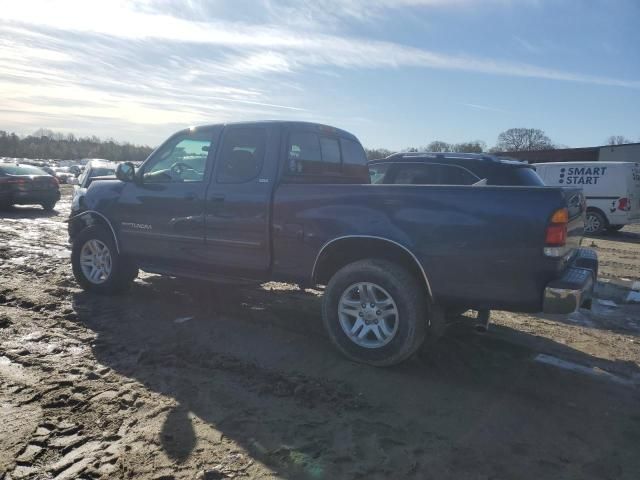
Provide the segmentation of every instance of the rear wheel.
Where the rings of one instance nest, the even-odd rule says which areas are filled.
[[[603,214],[595,210],[587,211],[585,227],[585,233],[592,235],[602,235],[607,228],[607,221]]]
[[[328,283],[323,300],[322,312],[324,324],[331,340],[340,351],[352,360],[376,366],[388,366],[396,364],[406,359],[417,350],[424,341],[427,325],[427,304],[425,290],[415,276],[399,265],[388,261],[368,259],[352,263],[339,270]]]
[[[122,292],[128,288],[137,274],[137,268],[117,252],[111,233],[98,226],[93,226],[87,228],[78,234],[73,243],[71,256],[73,272],[78,283],[86,290],[103,294],[112,294]]]
[[[46,211],[51,211],[54,209],[56,202],[54,201],[48,201],[50,202],[45,202],[41,204],[42,208]]]

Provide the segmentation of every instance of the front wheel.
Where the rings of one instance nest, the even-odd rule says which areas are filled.
[[[401,362],[409,357],[420,347],[424,340],[427,326],[427,309],[426,292],[416,277],[402,267],[389,261],[368,259],[352,263],[339,270],[328,283],[323,300],[322,310],[323,322],[331,340],[340,351],[352,360],[376,366],[390,366]]]
[[[74,276],[83,289],[97,293],[106,294],[120,293],[128,288],[137,274],[137,268],[132,267],[130,263],[118,253],[111,233],[98,226],[91,226],[82,231],[73,242],[71,259]]]
[[[603,214],[595,210],[591,210],[587,211],[585,227],[585,233],[592,235],[602,235],[607,227],[607,221]]]

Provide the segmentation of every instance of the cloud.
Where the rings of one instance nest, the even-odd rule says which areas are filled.
[[[285,27],[213,20],[208,22],[187,20],[159,13],[150,13],[129,7],[127,1],[97,2],[71,0],[65,3],[68,8],[61,8],[58,2],[32,0],[13,4],[3,12],[5,21],[21,22],[25,18],[30,24],[67,31],[101,35],[140,42],[156,40],[183,45],[188,44],[208,45],[227,50],[228,56],[237,59],[226,64],[219,64],[214,68],[241,75],[259,72],[286,72],[311,66],[351,68],[371,68],[416,67],[466,71],[500,75],[540,78],[634,88],[640,88],[640,81],[581,74],[532,65],[464,55],[449,55],[400,44],[357,37],[301,32]],[[437,5],[447,3],[442,0],[400,0],[402,5]],[[388,0],[377,0],[372,3],[381,7],[397,4]],[[361,0],[348,0],[345,4],[364,9]],[[474,4],[469,0],[457,0],[458,4]]]
[[[498,108],[480,104],[470,103],[460,103],[460,105],[470,108],[478,110],[489,111],[500,113],[507,113],[507,111],[503,109]]]
[[[66,1],[22,0],[5,5],[0,23],[0,88],[3,92],[4,120],[16,119],[21,111],[33,120],[40,111],[43,119],[58,119],[70,116],[107,120],[109,125],[124,117],[131,124],[145,125],[186,124],[254,118],[281,118],[318,119],[317,115],[308,108],[309,92],[301,83],[304,75],[334,75],[349,69],[385,70],[407,68],[422,68],[552,80],[638,89],[640,81],[583,74],[528,64],[461,54],[455,55],[355,35],[347,32],[327,31],[319,9],[344,18],[367,19],[389,10],[401,7],[420,8],[478,8],[489,3],[510,4],[509,0],[379,0],[257,1],[217,2],[164,0],[126,1]],[[233,16],[238,10],[246,14],[242,21]],[[480,109],[489,107],[469,103],[466,107]],[[291,21],[302,18],[303,28]]]
[[[542,50],[541,48],[526,40],[518,36],[514,35],[513,38],[519,45],[520,47],[529,53],[535,54],[539,54],[543,51]]]

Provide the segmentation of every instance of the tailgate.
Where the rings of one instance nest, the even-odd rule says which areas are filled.
[[[569,217],[569,222],[567,230],[567,240],[566,245],[571,248],[579,248],[584,232],[586,209],[586,200],[581,188],[562,187],[562,189],[566,208],[568,209]]]

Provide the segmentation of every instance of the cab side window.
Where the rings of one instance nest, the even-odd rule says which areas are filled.
[[[296,175],[322,175],[324,172],[319,136],[313,133],[292,133],[289,138],[288,155],[288,173]]]
[[[329,182],[350,183],[360,184],[369,182],[369,176],[366,157],[364,150],[358,142],[338,136],[309,132],[292,132],[289,136],[287,152],[287,169],[285,176],[287,181],[307,183]]]
[[[212,150],[212,135],[210,131],[196,131],[178,135],[167,142],[144,167],[142,173],[145,182],[154,183],[170,183],[203,182],[209,151]]]
[[[225,133],[222,149],[219,157],[216,177],[217,183],[246,183],[256,178],[262,170],[264,160],[267,136],[264,128],[241,127],[243,128],[233,128]]]

